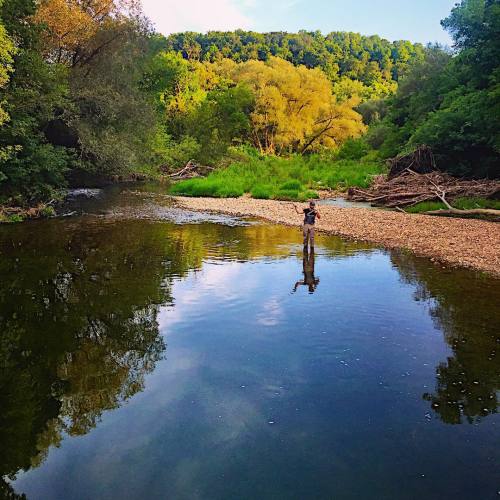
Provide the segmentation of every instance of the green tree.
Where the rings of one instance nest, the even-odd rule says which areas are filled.
[[[68,90],[66,73],[63,67],[56,64],[48,64],[42,57],[39,50],[39,40],[40,28],[32,19],[37,5],[31,0],[5,0],[0,7],[0,16],[8,34],[15,43],[17,49],[13,63],[14,71],[8,83],[1,92],[0,100],[4,102],[4,109],[11,119],[0,128],[0,149],[11,152],[0,160],[0,202],[19,202],[23,199],[34,200],[50,196],[54,188],[64,185],[64,175],[71,160],[71,151],[50,144],[45,135],[44,131],[48,125],[67,105]]]
[[[500,57],[500,6],[497,1],[483,0],[462,0],[442,24],[454,37],[456,54],[453,58],[436,48],[430,48],[423,62],[415,65],[400,83],[397,94],[390,100],[387,118],[376,127],[386,134],[380,152],[385,156],[391,156],[406,148],[413,148],[419,144],[425,143],[432,147],[436,156],[438,168],[455,174],[481,177],[500,175],[500,72],[498,64]]]

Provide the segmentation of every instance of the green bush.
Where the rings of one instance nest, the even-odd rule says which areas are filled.
[[[368,143],[362,138],[357,139],[348,139],[341,147],[338,152],[337,158],[340,160],[360,160],[368,153],[370,149]]]
[[[40,215],[43,217],[52,217],[56,215],[55,209],[52,206],[48,205],[47,205],[40,210]]]
[[[23,222],[25,219],[24,215],[18,214],[11,214],[13,215],[1,216],[0,221],[0,222],[13,223]]]
[[[416,205],[405,208],[405,211],[409,213],[418,213],[430,211],[443,209],[446,208],[444,204],[440,202],[423,202],[416,204]]]
[[[315,191],[311,190],[307,190],[300,194],[300,201],[305,201],[313,199],[319,199],[319,194]]]
[[[496,209],[500,210],[500,200],[496,200],[474,197],[476,198],[458,198],[451,203],[455,208],[464,209],[462,210],[479,208],[492,209]]]
[[[282,184],[279,189],[282,190],[298,190],[296,191],[302,190],[302,186],[300,182],[300,181],[293,179],[295,180],[290,180]]]
[[[268,199],[272,198],[273,194],[273,191],[272,186],[268,185],[257,185],[252,188],[251,193],[252,198],[259,199]]]
[[[300,201],[300,193],[298,190],[288,189],[281,189],[277,191],[278,192],[274,195],[274,199],[288,201]]]

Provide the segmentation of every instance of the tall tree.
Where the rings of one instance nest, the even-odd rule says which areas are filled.
[[[255,107],[251,114],[252,136],[255,145],[264,153],[280,153],[284,151],[304,151],[310,149],[315,149],[321,145],[335,145],[349,137],[357,137],[364,131],[361,116],[352,110],[353,102],[347,101],[341,105],[337,104],[332,92],[331,84],[320,69],[309,69],[304,66],[295,67],[291,63],[272,56],[267,62],[251,61],[236,66],[233,75],[235,81],[247,84],[252,90],[255,96]]]
[[[48,143],[44,131],[47,125],[66,107],[67,89],[66,71],[60,66],[47,63],[40,54],[40,27],[33,18],[36,8],[35,0],[5,0],[0,7],[0,17],[3,21],[7,33],[15,43],[16,51],[13,61],[14,71],[7,85],[1,91],[0,101],[4,102],[4,109],[11,119],[0,128],[0,149],[10,152],[0,159],[0,202],[20,202],[24,199],[37,199],[51,196],[53,189],[64,184],[64,174],[69,164],[71,152]]]

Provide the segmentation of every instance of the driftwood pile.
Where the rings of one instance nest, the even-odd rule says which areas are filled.
[[[482,209],[459,210],[450,205],[455,199],[465,197],[476,197],[494,199],[500,199],[500,180],[467,180],[456,178],[444,173],[436,171],[424,174],[417,173],[407,167],[401,174],[390,179],[385,176],[377,176],[369,190],[354,188],[349,189],[348,198],[353,201],[361,201],[402,211],[406,208],[425,201],[441,201],[446,205],[446,210],[429,211],[428,214],[445,215],[484,215],[500,217],[500,210]]]
[[[410,169],[414,172],[422,174],[430,173],[436,170],[436,162],[431,148],[425,145],[421,145],[414,151],[408,154],[399,155],[389,160],[388,161],[389,170],[388,175],[388,179],[392,179],[400,175],[404,172]]]
[[[186,164],[182,169],[176,172],[167,175],[174,181],[206,176],[215,168],[208,166],[204,166],[196,164],[193,160],[189,160]]]
[[[375,205],[381,205],[391,208],[412,206],[425,201],[440,201],[442,196],[446,196],[448,200],[465,197],[500,198],[500,181],[490,180],[466,180],[453,177],[445,173],[436,171],[428,174],[418,174],[410,170],[408,170],[397,177],[390,179],[382,175],[375,178],[371,187],[367,190],[352,187],[349,191],[349,200],[369,202]]]
[[[457,178],[436,170],[436,164],[431,148],[425,145],[421,145],[411,153],[398,156],[388,161],[389,171],[387,176],[383,175],[376,177],[371,187],[367,190],[355,188],[349,189],[348,198],[353,201],[361,201],[402,211],[407,208],[426,201],[441,201],[447,209],[429,211],[425,213],[435,215],[480,215],[493,216],[500,219],[500,210],[484,209],[458,210],[449,203],[458,198],[467,197],[494,199],[500,199],[500,180],[468,180]]]

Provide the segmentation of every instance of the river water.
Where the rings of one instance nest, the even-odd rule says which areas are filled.
[[[156,191],[114,188],[89,200],[78,198],[71,207],[83,215],[0,227],[0,473],[0,497],[25,494],[28,499],[476,499],[498,499],[500,488],[500,418],[497,412],[500,392],[500,281],[468,271],[446,268],[410,254],[328,236],[318,236],[315,254],[303,255],[299,230],[254,221],[182,212]]]

